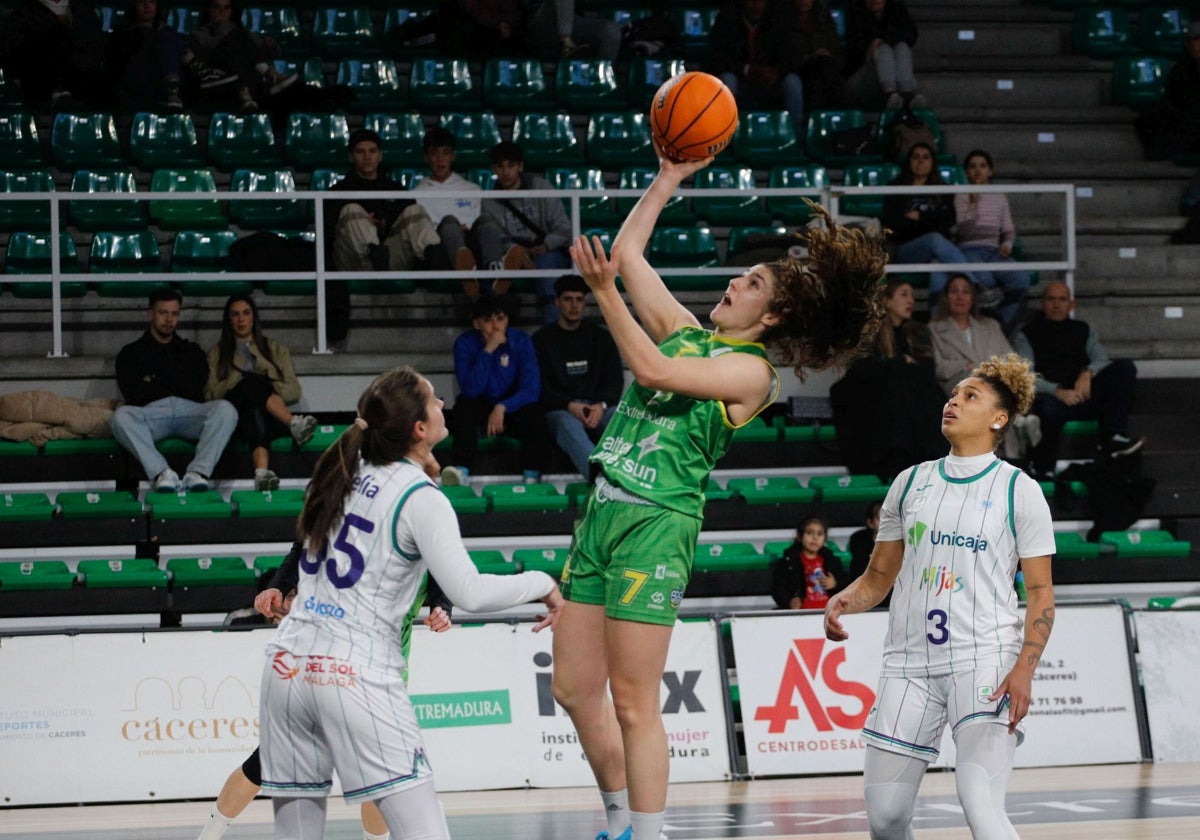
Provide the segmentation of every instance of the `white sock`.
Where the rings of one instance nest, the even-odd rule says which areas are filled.
[[[209,821],[202,830],[197,840],[219,840],[225,833],[236,818],[237,817],[226,817],[214,806],[211,812]]]
[[[626,789],[613,792],[600,791],[601,796],[605,811],[609,836],[615,840],[625,829],[630,823],[630,818],[628,804],[628,794]]]
[[[390,840],[390,834],[389,832],[379,835],[372,834],[364,828],[363,835],[363,840]]]
[[[665,813],[661,812],[648,814],[630,811],[630,823],[633,829],[633,840],[658,840],[664,824]]]

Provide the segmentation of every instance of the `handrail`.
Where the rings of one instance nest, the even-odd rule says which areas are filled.
[[[312,279],[316,285],[316,341],[313,354],[330,353],[325,337],[326,307],[325,281],[363,278],[364,272],[326,270],[325,265],[324,201],[341,201],[421,198],[411,190],[393,192],[296,190],[288,193],[235,191],[205,192],[171,192],[151,191],[88,193],[64,190],[41,192],[3,193],[3,201],[47,202],[50,210],[51,269],[49,274],[21,274],[21,282],[48,282],[51,286],[52,347],[47,358],[63,358],[61,284],[64,280],[59,243],[62,222],[61,203],[65,201],[105,202],[158,201],[296,201],[313,202],[316,257],[315,271],[281,272],[213,272],[222,278],[261,281]],[[737,197],[751,193],[758,198],[810,196],[828,208],[832,216],[841,222],[840,205],[842,198],[859,195],[985,193],[1024,194],[1062,193],[1063,197],[1062,229],[1065,254],[1061,260],[1021,261],[1021,269],[1063,271],[1068,285],[1072,287],[1076,258],[1074,185],[1063,183],[1039,184],[891,186],[857,186],[829,185],[811,188],[755,187],[752,191],[740,188],[679,188],[676,193],[685,198],[714,198]],[[547,189],[509,190],[439,190],[428,198],[553,198],[566,199],[573,237],[581,234],[581,201],[590,198],[639,198],[645,191],[640,189]],[[424,270],[369,272],[371,279],[426,279],[493,278],[503,276],[544,277],[561,275],[559,269],[533,269],[516,272],[488,269],[436,271]],[[918,273],[979,270],[980,263],[891,263],[884,269],[889,273]],[[719,276],[744,267],[727,265],[718,267],[659,269],[663,277]],[[180,280],[181,274],[173,272],[146,272],[122,276],[122,281],[154,283]]]

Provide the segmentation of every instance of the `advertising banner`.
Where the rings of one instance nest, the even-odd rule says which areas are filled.
[[[1200,649],[1200,611],[1142,611],[1135,614],[1142,677],[1146,699],[1146,706],[1154,760],[1161,762],[1200,762],[1200,719],[1192,708],[1200,694],[1200,667],[1197,663],[1197,653]]]

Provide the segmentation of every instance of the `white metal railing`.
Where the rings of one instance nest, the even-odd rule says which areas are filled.
[[[364,273],[326,270],[325,266],[324,201],[420,199],[412,190],[389,193],[374,191],[296,191],[289,193],[228,191],[215,192],[151,192],[92,193],[57,191],[3,194],[0,200],[49,203],[51,266],[49,274],[6,275],[20,278],[20,282],[43,282],[51,285],[52,346],[47,358],[63,358],[61,283],[66,282],[62,269],[59,234],[62,229],[62,201],[106,202],[155,201],[301,201],[313,203],[316,259],[315,271],[282,272],[213,272],[223,280],[236,279],[252,281],[315,280],[316,295],[315,354],[330,353],[325,339],[326,309],[326,281],[362,278]],[[865,195],[962,193],[1059,194],[1063,197],[1062,228],[1064,252],[1060,260],[1022,261],[1020,267],[1027,270],[1055,270],[1064,272],[1068,285],[1072,285],[1076,256],[1074,186],[1070,184],[1025,184],[1017,185],[950,185],[905,187],[829,185],[810,189],[755,187],[751,193],[760,198],[805,196],[820,202],[838,219],[841,199],[850,196]],[[483,196],[476,190],[440,190],[429,198],[565,198],[574,236],[580,233],[581,200],[589,197],[640,198],[644,189],[570,190],[546,189],[538,190],[488,190]],[[511,271],[478,269],[470,271],[397,271],[369,272],[371,279],[447,279],[492,278],[517,274],[521,277],[558,277],[561,269]],[[981,263],[895,264],[887,265],[886,272],[918,273],[980,270]],[[198,275],[173,272],[141,272],[121,275],[121,280],[151,283],[195,281]],[[695,268],[660,268],[663,276],[722,276],[744,266],[727,266]],[[705,189],[681,188],[677,193],[685,198],[713,198],[740,197],[751,191],[738,188]],[[94,282],[112,275],[84,275]]]

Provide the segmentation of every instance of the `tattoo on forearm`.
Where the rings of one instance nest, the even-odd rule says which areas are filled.
[[[1041,653],[1045,648],[1054,623],[1054,608],[1050,607],[1043,610],[1042,614],[1031,622],[1030,627],[1031,632],[1041,636],[1041,642],[1029,639],[1025,640],[1024,646],[1034,649],[1025,660],[1030,667],[1035,667],[1038,663]]]

